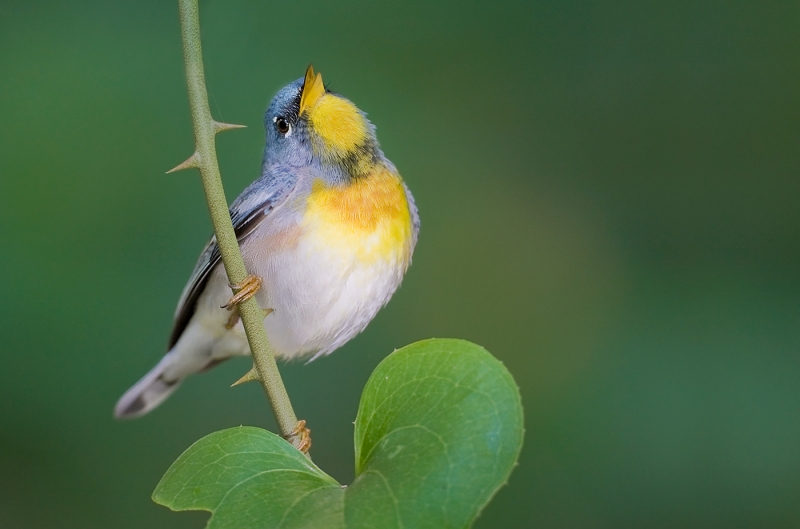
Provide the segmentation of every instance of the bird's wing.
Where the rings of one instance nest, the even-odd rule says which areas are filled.
[[[260,178],[247,187],[229,208],[230,215],[237,238],[240,243],[250,235],[253,231],[275,208],[284,203],[295,187],[296,179],[295,173],[288,168],[277,167],[270,169]],[[172,332],[169,343],[169,350],[173,347],[182,334],[194,313],[198,299],[204,290],[213,269],[222,260],[216,240],[213,236],[201,254],[189,280],[181,296],[175,313]]]

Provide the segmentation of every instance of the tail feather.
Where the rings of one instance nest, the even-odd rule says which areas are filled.
[[[114,413],[116,418],[126,419],[133,418],[143,415],[155,408],[177,389],[182,379],[168,380],[164,377],[164,372],[171,364],[173,353],[168,353],[155,367],[121,397],[115,407]]]

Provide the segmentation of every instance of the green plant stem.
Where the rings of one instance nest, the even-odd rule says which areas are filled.
[[[233,285],[242,283],[248,274],[238,244],[230,216],[220,175],[215,146],[215,136],[217,132],[236,127],[215,122],[211,117],[204,76],[197,0],[179,0],[182,37],[189,99],[197,151],[180,168],[197,167],[200,171],[217,243],[229,281]],[[263,324],[264,312],[258,305],[254,296],[238,305],[239,311],[251,350],[256,371],[269,399],[282,435],[298,447],[299,438],[293,432],[298,423],[269,344]]]

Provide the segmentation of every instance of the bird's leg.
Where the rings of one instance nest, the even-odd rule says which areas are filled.
[[[242,384],[246,382],[260,380],[257,370],[254,364],[248,372],[238,380],[232,384],[232,387]],[[238,308],[232,312],[232,313],[225,327],[229,330],[234,327],[240,318]],[[270,314],[274,312],[274,309],[263,309],[263,314],[265,319]]]
[[[240,320],[240,314],[237,306],[231,309],[227,309],[231,311],[231,313],[227,322],[224,327],[228,330],[232,329]]]
[[[250,274],[239,284],[231,284],[230,287],[236,292],[224,306],[220,307],[232,311],[240,303],[252,297],[262,287],[262,279],[258,276]]]
[[[237,306],[232,309],[228,309],[231,310],[231,314],[226,324],[225,323],[225,328],[228,330],[232,329],[240,320],[240,314]],[[275,310],[270,308],[271,309],[264,309],[263,312],[265,318]]]
[[[298,448],[302,453],[307,454],[312,445],[311,435],[311,430],[306,427],[306,420],[299,420],[296,427],[286,438],[289,442],[294,438],[299,436],[300,440]]]

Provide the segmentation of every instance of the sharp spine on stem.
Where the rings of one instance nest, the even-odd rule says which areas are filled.
[[[256,369],[254,365],[247,373],[238,380],[230,386],[233,387],[252,381],[256,381],[261,380]]]
[[[238,129],[247,127],[245,125],[231,124],[213,121],[214,132],[219,133],[224,131]]]
[[[189,158],[177,166],[166,172],[168,174],[182,170],[193,168],[199,168],[200,162],[200,156],[196,150]]]

